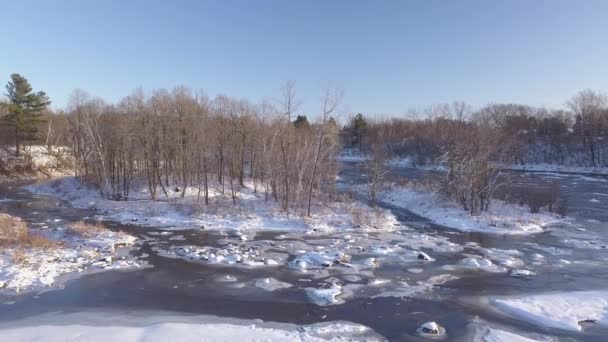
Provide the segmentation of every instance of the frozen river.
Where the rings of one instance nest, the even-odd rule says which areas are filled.
[[[16,295],[1,294],[0,322],[4,323],[41,314],[62,311],[118,310],[123,311],[159,310],[190,314],[203,314],[301,324],[343,320],[366,325],[389,340],[420,340],[415,331],[423,322],[436,321],[445,327],[450,340],[469,340],[474,327],[489,326],[537,337],[544,336],[567,340],[606,341],[608,329],[590,323],[581,333],[543,327],[524,320],[502,314],[489,304],[490,299],[530,293],[583,290],[607,290],[608,277],[608,179],[604,177],[547,173],[512,173],[513,187],[527,188],[548,186],[557,183],[568,202],[568,219],[547,229],[544,233],[528,236],[501,236],[479,233],[465,233],[439,226],[402,208],[383,205],[395,214],[400,224],[394,232],[367,233],[354,231],[312,234],[273,231],[252,233],[246,241],[231,233],[198,229],[145,228],[108,222],[110,228],[125,230],[143,240],[132,253],[150,266],[130,271],[109,271],[87,275],[67,282],[60,288],[40,293]],[[22,188],[3,186],[0,192],[5,199],[0,204],[0,208],[31,223],[45,222],[50,226],[94,216],[92,211],[71,208],[55,198],[32,194]],[[197,247],[218,250],[237,247],[265,255],[281,262],[275,267],[255,267],[239,265],[215,265],[188,258],[188,251]],[[305,253],[332,253],[339,252],[349,256],[348,262],[333,263],[331,267],[310,265],[304,270],[295,261]],[[341,175],[341,189],[364,181],[358,163],[349,163]],[[492,261],[492,267],[474,268],[461,261],[478,255]],[[414,169],[398,169],[401,175],[412,178],[432,176],[431,172]],[[521,269],[533,272],[532,276],[514,276],[513,271]],[[430,256],[434,261],[419,260],[420,250]],[[336,287],[340,293],[334,298],[326,299]]]

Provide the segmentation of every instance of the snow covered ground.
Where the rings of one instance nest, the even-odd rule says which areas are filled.
[[[96,190],[83,185],[72,177],[64,177],[51,181],[32,185],[27,188],[34,193],[52,195],[67,201],[74,207],[96,209],[101,218],[127,223],[145,226],[161,226],[179,228],[203,227],[207,229],[252,230],[276,230],[318,232],[327,232],[352,229],[369,230],[393,230],[398,225],[398,221],[389,211],[373,209],[362,203],[345,200],[315,206],[311,217],[284,213],[272,199],[265,201],[262,191],[254,192],[252,183],[238,191],[238,204],[233,206],[228,189],[224,195],[218,185],[210,187],[210,206],[205,206],[202,198],[197,202],[198,188],[187,188],[185,198],[180,198],[182,193],[169,188],[168,199],[161,193],[158,201],[150,200],[146,186],[132,193],[129,201],[114,201],[101,197]]]
[[[580,291],[542,294],[509,298],[494,299],[492,302],[497,308],[507,314],[526,321],[548,328],[554,328],[572,331],[582,331],[581,322],[593,322],[600,325],[608,326],[608,291],[604,290],[602,291]]]
[[[520,332],[515,332],[507,330],[507,328],[499,327],[495,327],[495,326],[476,317],[469,325],[470,332],[465,341],[480,342],[530,342],[553,341],[553,339],[549,337],[536,334],[525,334],[531,336],[524,336],[524,333]]]
[[[0,334],[5,341],[63,341],[143,341],[147,342],[160,341],[308,341],[384,341],[383,337],[363,325],[342,321],[327,322],[308,325],[300,325],[216,317],[212,316],[180,316],[169,313],[159,313],[137,312],[127,314],[119,312],[77,312],[66,314],[62,313],[28,318],[24,320],[0,324]]]
[[[50,148],[42,145],[35,145],[31,146],[23,146],[20,157],[15,157],[15,147],[0,149],[0,182],[41,177],[53,177],[62,176],[67,174],[67,168],[72,162],[71,156],[67,147],[55,146]]]
[[[484,212],[476,216],[472,216],[460,208],[452,201],[437,193],[409,187],[402,187],[394,185],[378,193],[379,200],[395,206],[402,207],[442,225],[464,231],[474,231],[490,233],[514,235],[521,234],[532,234],[542,232],[545,226],[564,220],[557,215],[549,212],[531,213],[527,207],[511,204],[498,200],[493,200],[488,212]],[[354,190],[365,195],[367,190],[365,185],[359,185]]]
[[[544,164],[517,164],[505,165],[503,169],[522,171],[554,172],[577,173],[595,174],[608,175],[608,167],[595,167],[573,166],[564,166],[552,164]]]
[[[562,165],[542,163],[531,163],[527,164],[514,164],[502,165],[502,168],[506,170],[543,172],[566,173],[594,174],[601,175],[608,175],[608,167],[573,166]],[[395,167],[416,168],[431,170],[445,170],[445,166],[440,164],[416,165],[412,157],[408,156],[402,157],[395,157],[387,161],[387,164]],[[358,151],[348,150],[340,154],[337,159],[344,162],[362,162],[367,160],[367,155],[358,153]]]
[[[0,288],[11,293],[24,291],[45,289],[57,285],[64,279],[76,274],[113,269],[138,268],[143,265],[127,256],[126,250],[135,243],[135,237],[124,233],[107,230],[101,230],[86,238],[70,233],[64,228],[53,231],[37,228],[30,228],[30,231],[45,237],[57,244],[53,247],[46,248],[12,245],[6,246],[0,249]]]

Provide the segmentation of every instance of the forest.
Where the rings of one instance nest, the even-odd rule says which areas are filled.
[[[146,186],[151,200],[163,199],[170,192],[185,194],[187,187],[196,187],[201,203],[209,204],[209,183],[214,182],[237,203],[239,189],[249,185],[287,212],[294,211],[310,215],[311,202],[333,200],[339,168],[337,157],[344,148],[368,156],[366,166],[370,198],[375,202],[375,194],[388,175],[387,160],[406,157],[415,166],[441,165],[447,171],[439,186],[465,210],[474,215],[487,210],[492,197],[505,180],[499,177],[501,169],[514,165],[543,164],[595,167],[608,167],[608,102],[605,94],[589,90],[581,91],[565,102],[565,109],[550,109],[514,104],[489,104],[477,110],[463,102],[433,106],[423,111],[410,111],[406,115],[387,118],[361,114],[344,118],[339,110],[344,98],[342,90],[331,89],[324,92],[317,113],[302,113],[294,82],[286,82],[280,89],[278,100],[256,103],[223,95],[212,98],[184,87],[146,91],[139,88],[113,105],[82,90],[73,91],[66,110],[51,111],[48,107],[50,101],[44,92],[34,92],[25,78],[15,74],[7,85],[1,125],[2,171],[6,173],[11,159],[17,158],[24,144],[43,145],[61,161],[66,162],[76,178],[95,186],[104,197],[115,200],[128,200],[133,188]]]

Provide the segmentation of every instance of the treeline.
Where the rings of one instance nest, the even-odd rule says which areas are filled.
[[[477,110],[463,103],[434,106],[423,112],[408,113],[407,118],[373,119],[366,118],[363,123],[355,116],[345,128],[345,143],[355,148],[383,144],[393,156],[410,157],[415,164],[422,165],[439,163],[443,161],[443,147],[445,143],[446,129],[455,121],[463,120],[471,124],[485,127],[512,138],[516,148],[513,157],[515,162],[523,164],[530,163],[542,163],[573,166],[608,167],[608,101],[606,95],[592,90],[586,90],[578,93],[566,102],[566,108],[554,110],[515,104],[490,104]]]
[[[431,107],[423,113],[410,113],[407,118],[369,119],[360,114],[353,117],[343,130],[343,143],[369,156],[367,166],[370,176],[370,189],[374,189],[379,182],[378,175],[384,174],[379,161],[397,157],[410,159],[411,163],[418,166],[427,165],[441,165],[446,170],[445,177],[437,180],[436,186],[473,215],[488,210],[491,200],[499,189],[508,182],[508,177],[499,175],[503,167],[514,164],[543,163],[573,166],[608,167],[608,101],[605,95],[588,89],[579,93],[567,102],[567,110],[550,110],[515,104],[491,104],[477,110],[462,102]],[[558,199],[552,192],[549,207]]]
[[[263,192],[267,200],[276,201],[284,211],[298,210],[310,215],[311,205],[315,200],[331,199],[334,194],[337,171],[335,156],[340,147],[339,130],[333,116],[342,99],[340,90],[327,90],[322,98],[317,119],[312,122],[299,112],[294,83],[287,83],[282,87],[279,101],[256,104],[222,95],[211,99],[203,94],[196,94],[183,86],[170,90],[158,89],[147,94],[139,89],[115,104],[109,104],[80,90],[73,92],[67,111],[49,115],[39,112],[29,131],[28,142],[68,146],[74,159],[73,169],[75,176],[84,181],[94,182],[103,196],[117,200],[128,199],[135,188],[146,187],[152,200],[158,200],[169,196],[169,191],[178,192],[184,197],[188,186],[198,188],[200,203],[210,204],[210,186],[232,197],[234,203],[238,202],[238,192],[241,187],[250,186],[257,192]],[[12,143],[18,138],[25,139],[23,135],[8,134],[3,144]],[[12,133],[14,124],[4,120],[1,129]]]

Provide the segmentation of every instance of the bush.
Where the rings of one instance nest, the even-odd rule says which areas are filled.
[[[3,246],[26,247],[46,249],[58,247],[57,243],[40,234],[30,232],[26,224],[18,218],[16,218],[6,214],[0,214],[0,245]]]
[[[108,229],[100,222],[93,224],[87,223],[83,221],[78,221],[73,223],[68,226],[68,232],[72,234],[80,236],[89,238],[102,232]]]
[[[538,213],[542,208],[546,208],[550,212],[565,216],[567,209],[567,201],[562,197],[560,188],[558,183],[551,183],[544,186],[532,188],[512,188],[501,192],[500,198],[509,202],[527,206],[530,210],[531,213]]]

